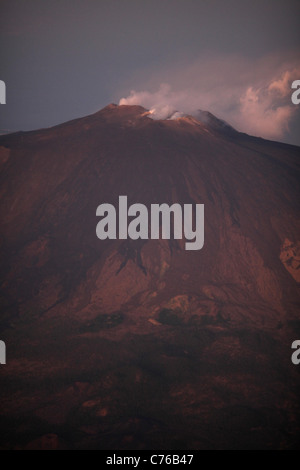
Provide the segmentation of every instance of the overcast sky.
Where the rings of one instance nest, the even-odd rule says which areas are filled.
[[[300,0],[294,0],[57,0],[0,0],[0,79],[5,81],[7,89],[7,105],[0,105],[0,129],[27,130],[50,126],[95,112],[110,103],[139,103],[146,107],[155,109],[159,118],[167,108],[187,112],[198,108],[207,109],[242,131],[268,138],[300,145],[300,106],[291,104],[291,82],[300,78]]]

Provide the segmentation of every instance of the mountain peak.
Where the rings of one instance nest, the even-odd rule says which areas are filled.
[[[225,121],[217,117],[213,114],[211,112],[198,109],[193,115],[197,120],[207,125],[215,130],[217,130],[223,132],[238,132],[232,126]]]
[[[239,133],[224,132],[229,126],[205,110],[194,116],[176,114],[172,119],[153,120],[144,107],[111,104],[96,113],[52,128],[0,137],[1,228],[0,247],[1,294],[0,299],[0,327],[10,353],[8,364],[1,369],[2,421],[7,428],[2,434],[1,448],[23,448],[26,437],[43,431],[49,445],[49,436],[64,436],[70,448],[116,448],[147,448],[174,448],[182,442],[185,449],[221,444],[234,449],[242,430],[250,433],[237,443],[243,448],[256,442],[262,447],[270,445],[270,421],[278,443],[290,448],[299,436],[300,420],[298,409],[299,380],[289,359],[291,339],[298,337],[299,216],[299,148],[255,138]],[[185,249],[185,239],[176,236],[153,238],[127,236],[133,226],[138,230],[138,208],[150,215],[153,205],[169,209],[173,227],[182,225],[176,214],[182,214],[181,209],[204,205],[205,242],[203,248],[192,252]],[[99,239],[96,230],[100,216],[96,209],[105,204],[119,232],[120,220],[126,218],[124,236]],[[128,209],[120,211],[120,196],[127,196]],[[280,405],[278,390],[284,399]]]
[[[223,133],[228,133],[237,132],[232,126],[225,121],[217,117],[210,112],[199,109],[190,113],[186,113],[166,107],[162,109],[156,108],[147,109],[138,105],[117,105],[113,103],[105,107],[99,112],[113,113],[113,116],[119,119],[138,118],[142,118],[146,117],[156,121],[175,121],[182,122],[182,120],[186,123],[192,124],[193,126],[198,124],[204,125],[207,129]]]

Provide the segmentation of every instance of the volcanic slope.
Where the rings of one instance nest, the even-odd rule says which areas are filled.
[[[297,367],[291,361],[291,343],[300,336],[299,303],[300,242],[299,237],[299,148],[242,134],[208,113],[167,120],[153,120],[143,107],[110,105],[95,114],[47,129],[0,136],[1,304],[1,338],[7,344],[7,365],[1,368],[2,448],[57,448],[148,449],[247,448],[296,448],[299,441],[300,415],[298,403],[299,375]],[[96,208],[103,203],[111,203],[117,208],[119,195],[127,195],[129,204],[205,204],[205,243],[200,251],[185,251],[185,240],[99,240],[96,235]]]

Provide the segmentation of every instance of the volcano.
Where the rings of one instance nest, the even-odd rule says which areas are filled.
[[[266,140],[240,133],[208,112],[166,120],[153,120],[146,109],[139,106],[119,106],[111,104],[95,114],[46,129],[0,136],[1,300],[1,340],[6,342],[7,364],[0,366],[1,394],[1,449],[298,449],[300,440],[299,367],[291,362],[291,345],[300,335],[299,305],[300,255],[299,228],[299,147]],[[96,209],[103,202],[117,207],[120,195],[127,196],[128,204],[205,204],[205,241],[202,250],[186,251],[181,239],[99,239],[96,235]]]

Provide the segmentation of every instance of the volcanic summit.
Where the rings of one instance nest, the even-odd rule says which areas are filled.
[[[1,298],[1,338],[7,345],[7,364],[0,369],[1,389],[1,448],[127,449],[295,449],[300,444],[299,370],[291,361],[291,344],[300,335],[299,306],[299,155],[299,147],[266,140],[241,133],[207,112],[165,120],[153,120],[141,106],[112,105],[92,115],[46,129],[0,136]],[[205,243],[200,251],[185,251],[183,239],[115,239],[99,240],[96,235],[96,208],[104,202],[117,206],[120,195],[126,195],[130,204],[205,204]]]

